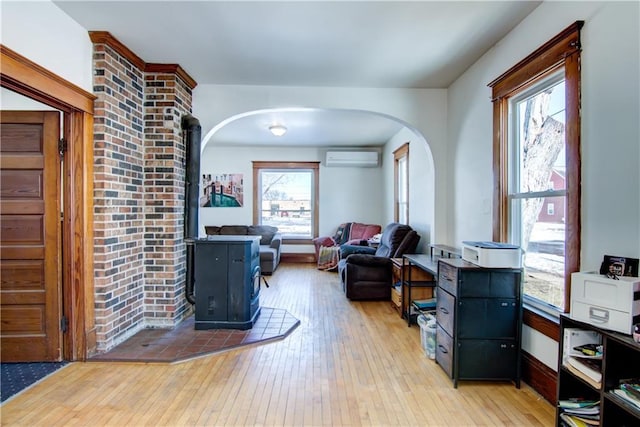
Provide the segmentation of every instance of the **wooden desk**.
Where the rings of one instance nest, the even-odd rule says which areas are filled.
[[[421,299],[432,298],[434,289],[436,285],[437,271],[438,266],[437,261],[440,257],[434,257],[424,254],[404,254],[402,261],[403,266],[402,271],[403,275],[402,282],[402,315],[406,316],[408,326],[411,326],[411,303],[413,299]]]

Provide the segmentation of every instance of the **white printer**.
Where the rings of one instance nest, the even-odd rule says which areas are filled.
[[[522,252],[520,246],[505,243],[486,241],[463,241],[462,256],[464,260],[485,268],[521,268],[522,262]]]

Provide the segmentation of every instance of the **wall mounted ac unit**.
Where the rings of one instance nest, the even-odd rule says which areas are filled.
[[[326,155],[325,166],[330,167],[375,167],[379,166],[379,151],[327,151]]]

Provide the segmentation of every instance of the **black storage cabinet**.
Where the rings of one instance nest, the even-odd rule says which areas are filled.
[[[259,299],[260,282],[259,247],[260,236],[242,236],[229,235],[225,236],[210,236],[205,239],[196,239],[194,243],[195,247],[194,277],[195,309],[195,329],[237,329],[244,330],[252,328],[260,312]]]
[[[520,387],[520,371],[522,307],[521,296],[521,269],[493,268],[483,268],[460,259],[439,259],[438,270],[436,321],[437,319],[436,337],[437,341],[436,360],[452,379],[456,388],[459,380],[513,380],[518,388]]]

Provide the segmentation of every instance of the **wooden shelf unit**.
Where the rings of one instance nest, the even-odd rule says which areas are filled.
[[[560,319],[560,337],[558,362],[557,400],[564,400],[577,397],[600,401],[600,426],[625,426],[640,425],[640,410],[612,392],[618,385],[620,379],[635,378],[640,378],[640,344],[634,342],[631,336],[602,329],[584,322],[573,319],[566,315],[562,315]],[[565,328],[576,328],[588,331],[597,331],[602,337],[603,350],[602,371],[602,379],[599,389],[570,372],[563,364],[564,332]],[[560,417],[561,409],[556,408],[556,426],[563,426]]]
[[[391,300],[391,304],[401,317],[409,319],[408,315],[410,307],[409,294],[411,300],[432,298],[434,294],[433,289],[435,280],[434,275],[414,264],[407,262],[405,258],[392,258],[392,276],[394,285],[400,283],[399,287],[392,287]]]

